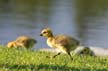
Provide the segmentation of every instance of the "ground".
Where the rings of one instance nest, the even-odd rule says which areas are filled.
[[[25,50],[13,49],[9,49],[5,47],[0,47],[0,71],[108,71],[108,57],[99,57],[83,56],[76,56],[72,57],[75,59],[73,61],[69,59],[68,55],[63,54],[53,59],[46,58],[47,55],[54,55],[55,53],[48,52],[38,51],[34,51],[23,49]]]

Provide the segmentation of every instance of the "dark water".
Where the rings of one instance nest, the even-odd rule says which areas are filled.
[[[64,34],[72,36],[80,40],[83,45],[90,46],[102,47],[106,47],[107,49],[108,43],[108,4],[108,0],[0,0],[0,44],[6,45],[5,44],[8,42],[15,39],[19,36],[24,35],[30,36],[36,39],[38,42],[35,47],[36,48],[41,48],[48,47],[45,42],[45,38],[39,36],[40,32],[41,32],[42,28],[47,27],[51,27],[55,34]]]

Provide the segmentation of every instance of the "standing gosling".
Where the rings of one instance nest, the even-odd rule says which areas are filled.
[[[21,36],[19,37],[14,41],[9,42],[7,45],[8,48],[21,48],[19,47],[28,48],[26,49],[32,48],[37,41],[34,39],[30,37],[26,36]]]
[[[73,59],[70,53],[70,52],[78,47],[80,43],[79,42],[79,41],[69,36],[61,35],[54,36],[50,28],[46,28],[42,30],[40,36],[46,37],[47,39],[47,43],[49,47],[50,45],[50,47],[58,49],[60,51],[55,55],[51,57],[54,58],[59,55],[61,54],[61,52],[68,54],[71,59]]]

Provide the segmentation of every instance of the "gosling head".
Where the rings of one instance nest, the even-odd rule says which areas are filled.
[[[87,46],[85,49],[84,47],[84,50],[80,53],[83,54],[89,54],[90,50]]]
[[[53,37],[53,36],[52,32],[50,28],[46,28],[42,30],[40,36],[47,37],[45,38]]]

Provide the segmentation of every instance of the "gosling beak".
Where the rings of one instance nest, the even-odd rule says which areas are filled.
[[[41,33],[40,36],[43,36]]]

